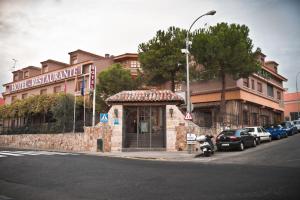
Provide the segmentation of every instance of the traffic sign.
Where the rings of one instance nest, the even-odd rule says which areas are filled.
[[[185,116],[185,120],[192,120],[192,116],[188,111]]]
[[[100,122],[103,123],[107,123],[108,121],[108,113],[100,113]]]
[[[196,144],[196,134],[191,133],[187,133],[186,138],[187,144]]]

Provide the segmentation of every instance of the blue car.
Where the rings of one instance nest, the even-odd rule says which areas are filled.
[[[282,122],[281,125],[285,131],[286,131],[289,136],[291,136],[297,133],[297,128],[289,121],[284,121],[286,122]]]
[[[273,140],[274,139],[279,139],[288,137],[287,131],[280,125],[273,125],[265,128],[271,135]]]

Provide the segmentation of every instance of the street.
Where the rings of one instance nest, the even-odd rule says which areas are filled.
[[[218,152],[211,158],[195,158],[195,162],[177,162],[114,158],[80,154],[46,153],[23,152],[23,156],[10,156],[9,149],[0,149],[0,154],[5,156],[0,157],[0,200],[19,199],[25,200],[30,199],[52,199],[70,199],[74,200],[79,199],[299,199],[300,173],[300,134],[285,139],[262,144],[255,148],[248,149],[243,152]]]

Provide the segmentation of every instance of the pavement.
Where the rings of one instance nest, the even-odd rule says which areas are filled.
[[[80,153],[88,155],[110,157],[130,159],[151,160],[163,161],[178,162],[191,162],[212,163],[219,164],[217,163],[238,164],[256,164],[265,165],[271,163],[277,166],[295,166],[300,167],[300,156],[294,157],[293,158],[294,154],[289,154],[289,151],[298,152],[300,153],[300,148],[298,148],[298,144],[300,140],[300,134],[296,134],[285,139],[278,140],[274,140],[271,142],[264,142],[254,148],[249,148],[242,151],[234,151],[215,152],[215,154],[210,157],[204,157],[200,151],[189,154],[187,151],[178,151],[174,152],[158,151],[129,152],[80,152]],[[292,145],[283,145],[288,142]],[[282,152],[287,152],[283,157]]]

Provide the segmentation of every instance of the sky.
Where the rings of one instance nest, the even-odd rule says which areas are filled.
[[[250,28],[250,37],[253,41],[254,48],[260,47],[263,53],[267,55],[266,60],[275,60],[279,65],[278,72],[289,80],[283,85],[290,92],[296,91],[296,75],[300,70],[300,1],[294,0],[108,0],[0,0],[0,92],[4,91],[2,84],[12,82],[12,68],[14,64],[13,58],[17,61],[15,70],[28,66],[41,66],[40,62],[51,59],[69,63],[69,52],[80,49],[100,55],[109,54],[114,55],[137,52],[139,44],[147,41],[154,37],[157,30],[165,30],[170,26],[174,26],[187,29],[197,17],[211,10],[216,10],[216,14],[212,16],[206,16],[202,18],[194,25],[193,29],[201,28],[222,22],[244,24]]]

